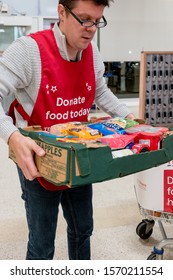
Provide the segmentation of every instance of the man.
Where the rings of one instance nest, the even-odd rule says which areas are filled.
[[[15,126],[10,117],[6,115],[0,106],[0,135],[14,151],[18,164],[18,169],[22,190],[22,197],[25,201],[25,206],[29,232],[29,238],[26,259],[53,259],[54,253],[54,245],[58,215],[58,207],[61,202],[64,217],[67,222],[68,246],[69,259],[90,259],[90,237],[93,230],[92,185],[82,186],[77,188],[69,189],[63,186],[58,189],[41,178],[33,159],[33,153],[42,156],[46,153],[31,139],[20,134],[17,128],[35,124],[41,125],[44,130],[48,130],[50,125],[72,121],[87,121],[88,114],[94,100],[99,107],[113,117],[116,116],[134,118],[125,105],[121,103],[108,88],[103,77],[104,71],[104,66],[97,48],[92,41],[97,28],[105,27],[107,23],[103,15],[104,8],[110,4],[110,0],[60,0],[58,6],[59,21],[52,30],[41,31],[18,39],[4,53],[0,61],[0,95],[1,99],[11,94],[15,94],[16,100],[12,107],[15,118]],[[86,113],[78,114],[82,107]],[[78,100],[77,104],[72,101]]]

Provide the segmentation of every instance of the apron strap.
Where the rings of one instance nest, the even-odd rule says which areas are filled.
[[[11,104],[9,108],[8,114],[13,120],[14,125],[16,122],[15,113],[14,115],[14,110],[16,109],[18,113],[22,116],[25,121],[29,122],[30,117],[25,111],[21,105],[17,100],[16,98]]]

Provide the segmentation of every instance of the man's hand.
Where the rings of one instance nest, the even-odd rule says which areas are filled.
[[[132,119],[135,119],[135,116],[131,113],[127,115],[126,118],[134,120]]]
[[[35,141],[28,137],[23,136],[19,131],[15,131],[10,137],[8,142],[10,149],[12,149],[15,155],[18,166],[20,167],[26,179],[31,180],[35,179],[36,177],[40,177],[40,175],[34,161],[34,153],[38,155],[39,156],[44,156],[45,152],[41,147],[37,145]]]

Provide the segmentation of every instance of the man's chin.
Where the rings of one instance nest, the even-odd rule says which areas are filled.
[[[91,42],[89,42],[81,44],[79,48],[81,51],[87,48],[90,43]]]

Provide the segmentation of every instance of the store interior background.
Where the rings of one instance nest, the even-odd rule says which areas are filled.
[[[173,19],[172,15],[173,7],[173,0],[115,0],[111,7],[105,9],[105,16],[108,22],[107,27],[99,31],[95,38],[101,53],[105,66],[105,78],[108,85],[118,97],[124,99],[126,103],[138,118],[138,114],[140,67],[140,56],[142,51],[171,51],[173,44],[173,31],[172,33]],[[95,231],[92,239],[93,251],[93,259],[146,259],[156,242],[162,238],[156,225],[153,237],[144,242],[140,240],[135,233],[136,226],[142,219],[139,212],[134,190],[134,177],[131,175],[126,177],[94,185],[94,209]],[[23,202],[20,197],[20,191],[18,179],[14,163],[8,157],[8,148],[6,144],[0,140],[0,187],[1,191],[0,202],[0,225],[1,229],[0,238],[0,259],[24,259],[26,250],[27,230]],[[8,5],[10,14],[5,15],[0,13],[0,52],[4,50],[16,37],[27,34],[43,28],[49,28],[52,23],[56,21],[57,17],[57,0],[32,0],[28,1],[10,0],[0,1]],[[66,237],[65,235],[66,227],[61,213],[60,213],[57,239],[56,244],[58,248],[54,258],[67,259]],[[168,249],[168,259],[173,259],[173,251]],[[11,25],[4,25],[5,17],[11,20]],[[171,236],[172,232],[169,224],[165,226]],[[19,24],[23,21],[28,22],[26,26]],[[17,25],[16,23],[19,16],[21,20]],[[9,104],[4,104],[5,108]]]
[[[140,65],[140,56],[142,51],[171,51],[173,44],[173,36],[172,32],[173,20],[172,14],[173,4],[172,0],[117,0],[108,8],[106,8],[104,14],[109,24],[105,28],[98,31],[95,40],[100,50],[105,66],[105,78],[109,87],[120,98],[134,98],[134,102],[138,103],[139,93]],[[5,0],[0,2],[8,5],[8,14],[0,13],[0,51],[4,50],[16,37],[44,28],[49,28],[53,22],[57,20],[57,8],[58,0],[30,0],[29,2],[14,0]],[[3,20],[2,16],[12,16],[13,18],[13,27],[15,27],[15,17],[33,17],[34,20],[30,27],[18,26],[18,29],[3,25]],[[43,18],[43,24],[35,24],[36,18]],[[2,32],[3,28],[6,32]]]

